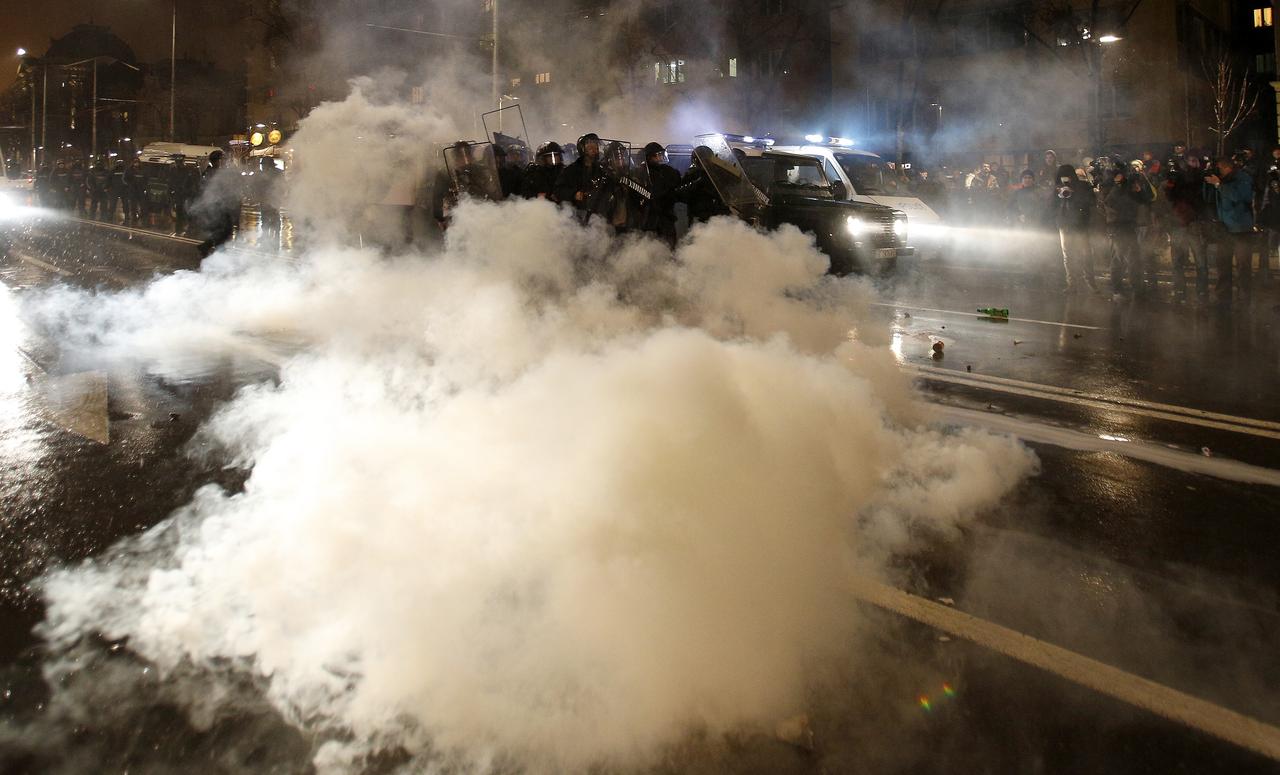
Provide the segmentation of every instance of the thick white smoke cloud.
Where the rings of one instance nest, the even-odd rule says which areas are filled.
[[[724,218],[693,230],[674,257],[654,240],[618,241],[542,201],[463,205],[440,254],[395,257],[318,242],[296,266],[226,253],[130,293],[92,296],[62,290],[27,305],[32,320],[100,353],[143,358],[162,370],[180,353],[239,350],[285,336],[294,344],[275,383],[246,388],[208,423],[201,438],[251,472],[242,493],[208,488],[171,520],[87,565],[51,573],[43,582],[49,615],[41,630],[56,652],[94,631],[119,640],[163,670],[247,671],[264,677],[272,701],[294,724],[335,738],[315,751],[322,772],[358,771],[366,752],[403,746],[419,764],[516,762],[532,771],[580,771],[597,764],[642,765],[692,731],[724,732],[772,723],[805,709],[813,670],[844,655],[859,624],[845,585],[849,572],[877,572],[868,557],[903,546],[919,530],[949,530],[1002,495],[1035,466],[1031,454],[1007,438],[926,430],[909,386],[865,312],[869,285],[825,276],[826,259],[794,228],[766,235]],[[294,197],[338,234],[352,194],[319,169]],[[346,116],[372,109],[358,92],[349,106],[330,106],[303,130],[321,145],[349,129]],[[395,153],[365,160],[364,171],[390,169],[402,161]]]

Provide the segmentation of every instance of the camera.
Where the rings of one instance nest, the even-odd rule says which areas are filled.
[[[1057,197],[1064,200],[1072,198],[1073,190],[1071,186],[1067,185],[1062,185],[1057,190]]]

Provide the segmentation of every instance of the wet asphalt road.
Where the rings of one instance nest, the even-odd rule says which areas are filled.
[[[909,591],[1275,726],[1280,720],[1280,487],[1244,483],[1118,455],[1033,442],[1043,469],[963,536],[899,561],[900,582]],[[238,475],[183,454],[200,422],[241,385],[274,377],[270,365],[248,359],[214,361],[182,381],[166,381],[128,364],[106,364],[108,445],[72,433],[40,405],[33,383],[86,366],[63,363],[55,342],[4,341],[0,369],[0,715],[0,772],[101,771],[308,772],[309,743],[266,708],[198,730],[185,721],[159,687],[142,686],[137,703],[60,730],[48,711],[49,691],[40,678],[39,602],[25,585],[51,565],[77,560],[161,520],[209,481],[235,489]],[[930,400],[1042,426],[1158,444],[1172,450],[1280,469],[1280,433],[1230,420],[1217,427],[1186,422],[1149,404],[1168,404],[1251,420],[1280,421],[1280,292],[1265,289],[1247,306],[1062,296],[1040,265],[990,266],[958,260],[907,266],[883,288],[880,312],[902,363],[922,370],[920,388]],[[901,616],[867,606],[863,653],[897,669],[833,676],[843,689],[813,715],[813,751],[761,737],[711,752],[692,746],[662,772],[871,772],[1056,773],[1165,771],[1199,773],[1275,772],[1270,759]],[[0,293],[14,295],[60,282],[113,289],[137,285],[153,275],[199,265],[191,243],[53,219],[24,216],[0,223]],[[1009,307],[1014,320],[996,322],[972,314],[980,306]],[[370,771],[391,772],[398,761],[392,753]],[[118,664],[97,656],[94,669],[117,670]],[[971,375],[997,379],[973,385]]]

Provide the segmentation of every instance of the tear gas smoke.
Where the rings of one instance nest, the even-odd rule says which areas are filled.
[[[922,531],[948,531],[1003,494],[1035,466],[1031,454],[1007,437],[929,430],[866,307],[871,292],[864,282],[831,279],[810,238],[789,227],[767,235],[725,218],[694,229],[674,256],[654,240],[615,240],[542,200],[461,206],[439,254],[388,257],[338,244],[360,185],[338,185],[346,162],[317,153],[294,193],[301,217],[327,223],[296,266],[224,253],[133,292],[90,295],[61,289],[27,304],[29,319],[100,357],[130,355],[165,370],[176,353],[227,351],[287,332],[296,349],[281,364],[279,383],[246,387],[208,422],[199,439],[251,473],[241,493],[208,487],[169,521],[83,565],[53,572],[42,581],[49,614],[40,629],[56,655],[94,632],[118,640],[166,674],[260,675],[271,701],[293,724],[316,735],[315,763],[324,772],[357,772],[373,751],[401,747],[420,765],[517,766],[534,771],[579,771],[595,765],[643,765],[694,730],[718,734],[773,723],[804,709],[815,668],[845,656],[859,623],[844,582],[851,571],[875,573],[874,557],[903,548]],[[356,119],[436,130],[444,121],[374,104],[360,87],[348,103],[319,108],[298,133],[298,143],[337,144]],[[402,163],[406,144],[364,157],[361,170],[375,179]]]

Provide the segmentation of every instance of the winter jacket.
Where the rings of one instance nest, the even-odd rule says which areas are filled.
[[[1178,171],[1165,181],[1164,188],[1166,197],[1179,224],[1184,227],[1203,219],[1205,207],[1203,175],[1199,169],[1186,168]]]
[[[580,157],[560,171],[555,187],[555,194],[560,201],[570,203],[577,209],[586,209],[591,207],[593,198],[597,197],[606,182],[606,178],[603,168],[598,162],[587,168],[584,157]],[[577,201],[576,196],[580,192],[587,194],[582,201]]]
[[[1096,198],[1092,187],[1086,182],[1079,179],[1074,169],[1067,165],[1061,165],[1054,179],[1054,185],[1050,192],[1049,207],[1049,222],[1058,228],[1071,231],[1087,229],[1095,208]],[[1064,186],[1059,179],[1063,177],[1070,178]]]
[[[1043,209],[1044,191],[1033,185],[1028,187],[1018,187],[1014,190],[1010,199],[1010,220],[1015,228],[1037,228],[1043,225],[1044,213]]]
[[[1252,180],[1244,170],[1235,170],[1223,179],[1217,189],[1217,216],[1229,233],[1244,233],[1252,231],[1254,225],[1252,209],[1253,199],[1253,189]]]
[[[1148,185],[1140,178],[1130,178],[1122,182],[1111,185],[1105,194],[1103,201],[1103,209],[1106,221],[1109,226],[1131,226],[1136,224],[1143,208],[1152,201]],[[1138,190],[1134,191],[1135,186]]]

